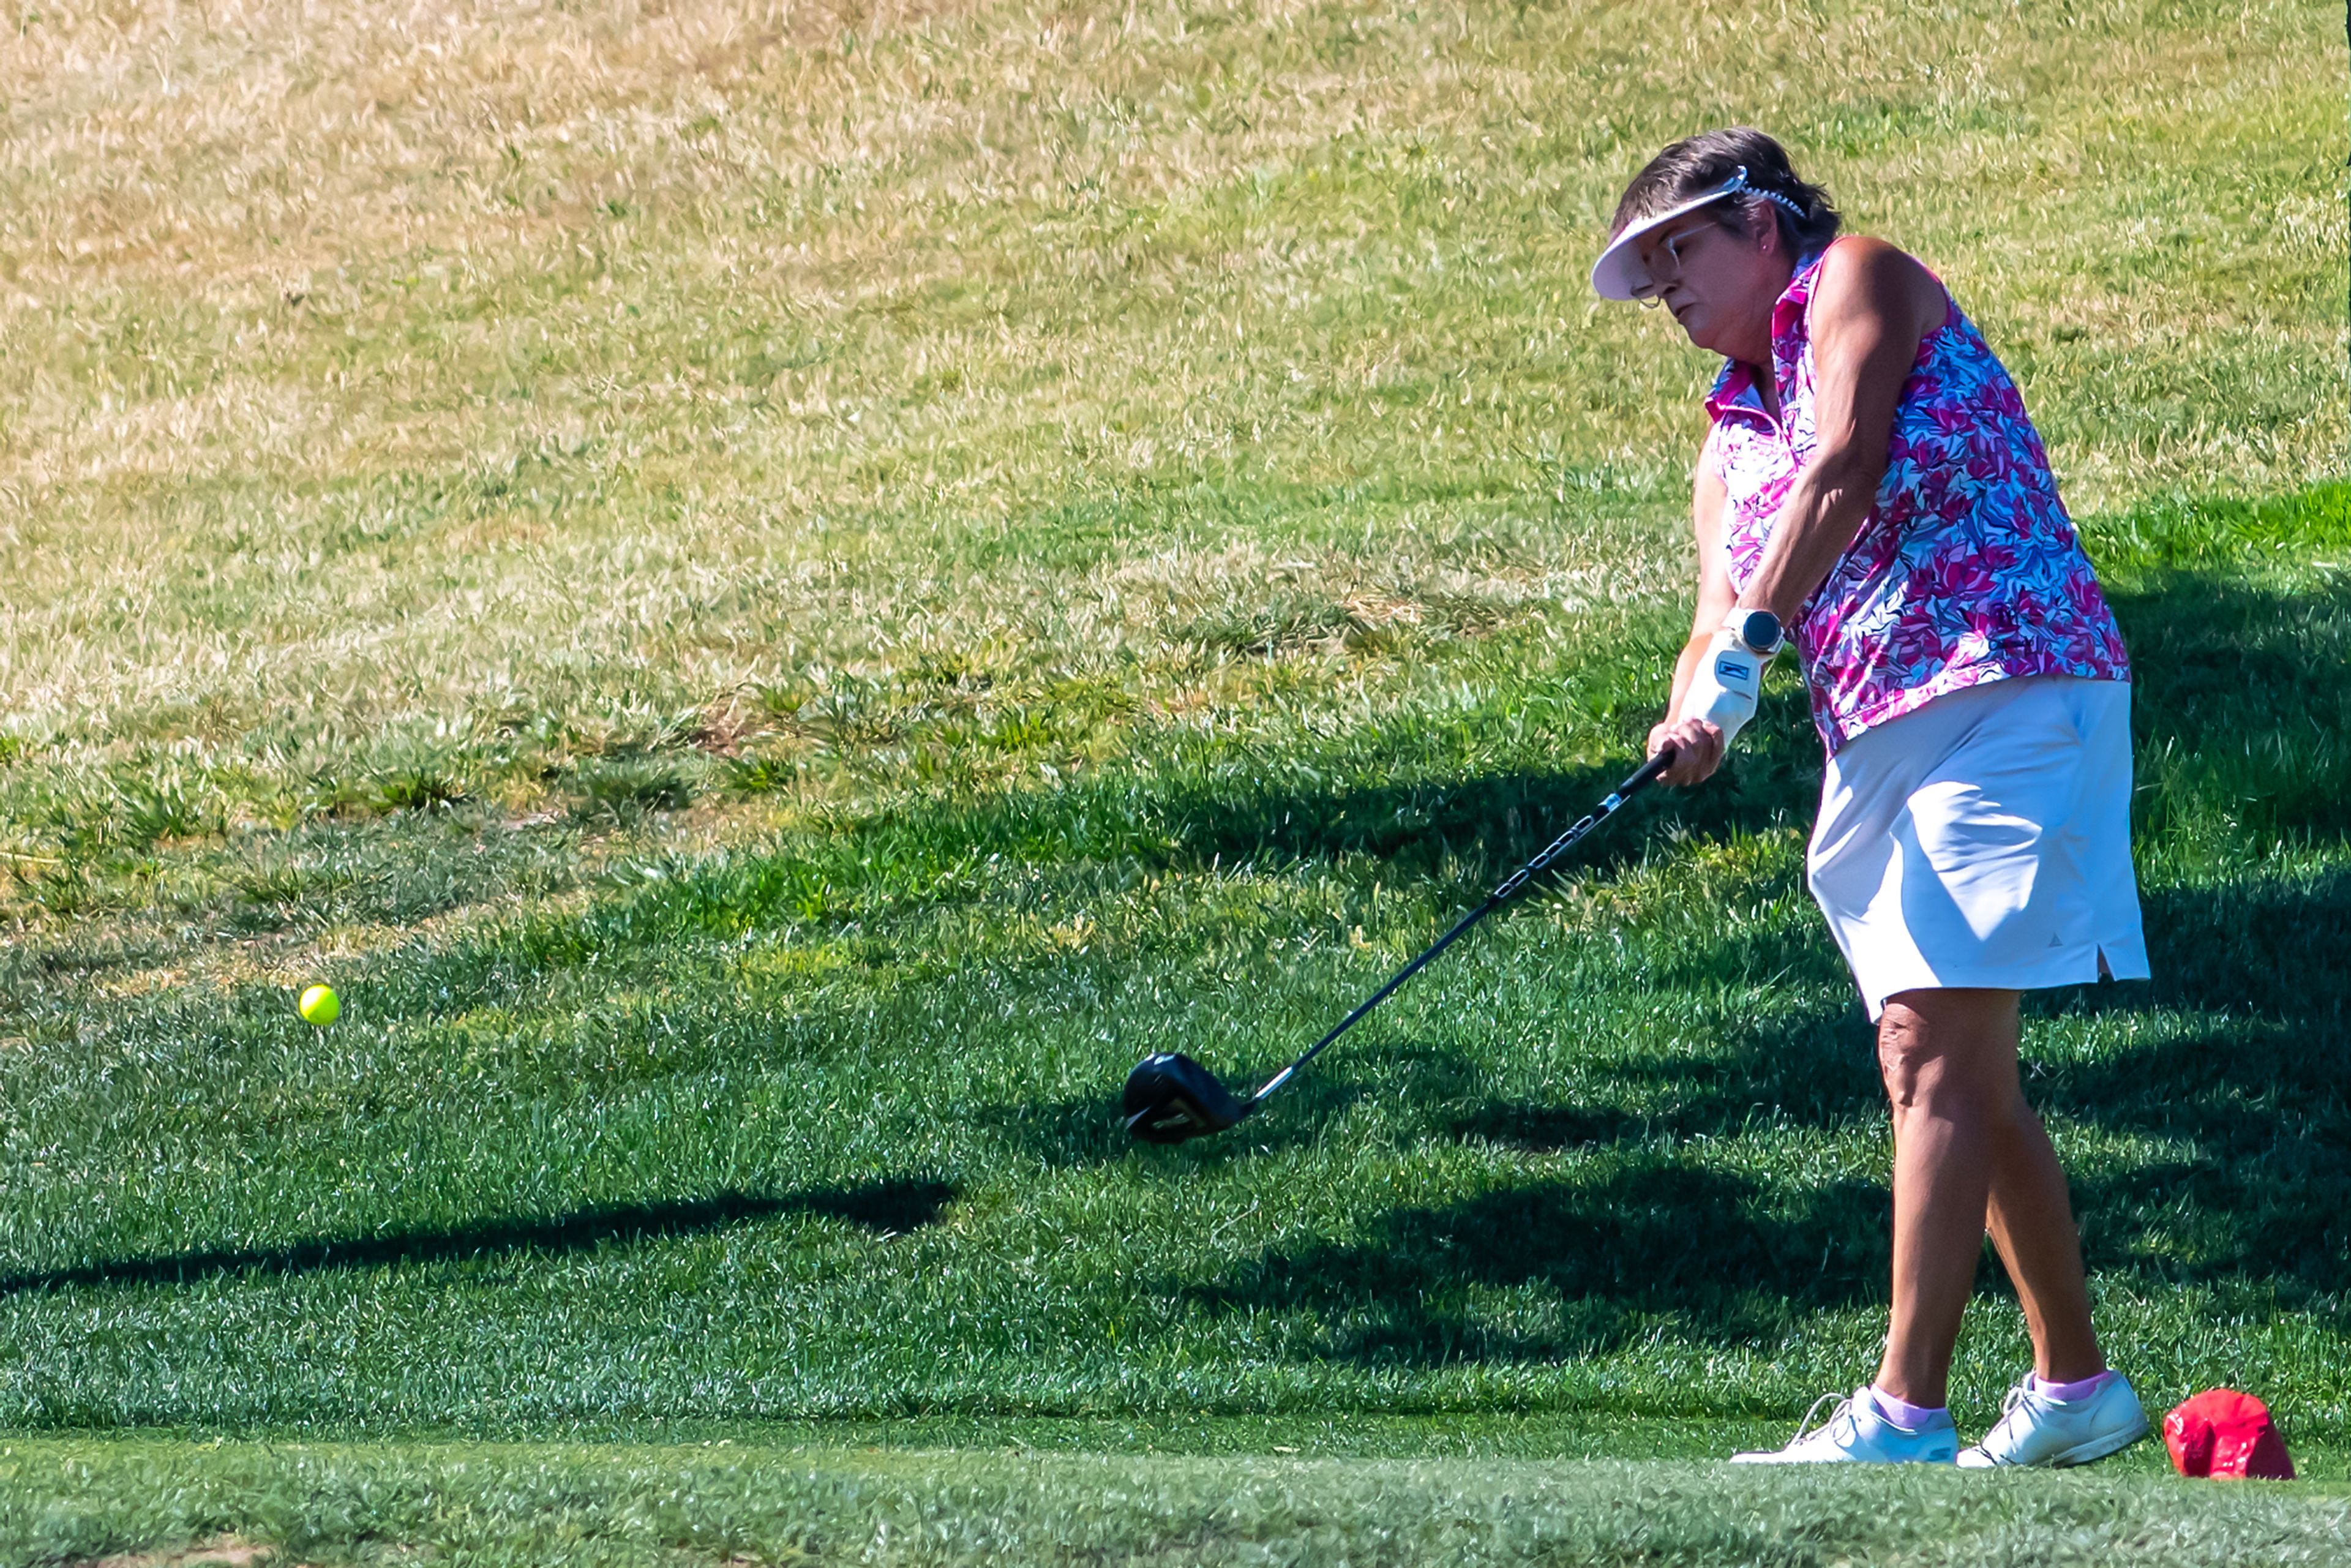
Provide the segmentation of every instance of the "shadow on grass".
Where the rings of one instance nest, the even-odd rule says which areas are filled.
[[[1541,1358],[1615,1349],[1669,1320],[1676,1333],[1718,1344],[1750,1343],[1822,1309],[1882,1301],[1888,1258],[1888,1197],[1878,1183],[1806,1183],[1722,1171],[1649,1143],[1735,1138],[1783,1118],[1809,1127],[1843,1124],[1884,1114],[1865,1026],[1855,1009],[1820,1009],[1749,1033],[1715,1056],[1611,1065],[1612,1103],[1492,1102],[1450,1122],[1454,1134],[1540,1154],[1582,1151],[1597,1175],[1527,1180],[1443,1207],[1400,1207],[1375,1218],[1368,1239],[1271,1251],[1208,1279],[1168,1284],[1210,1312],[1307,1312],[1323,1325],[1324,1354],[1371,1364]],[[2091,1268],[2152,1290],[2191,1283],[2255,1285],[2286,1307],[2339,1316],[2351,1283],[2351,1061],[2336,1031],[2351,987],[2339,934],[2351,927],[2351,872],[2154,894],[2147,902],[2159,982],[2074,992],[2073,1007],[2214,1021],[2083,1061],[2038,1062],[2027,1092],[2043,1110],[2104,1133],[2161,1140],[2177,1152],[2075,1169],[2071,1179]],[[1978,1288],[2011,1293],[1987,1251]],[[1516,1307],[1497,1307],[1493,1289],[1520,1291]]]
[[[1740,1080],[1738,1059],[1722,1058],[1678,1103],[1636,1112],[1612,1105],[1487,1104],[1453,1124],[1458,1134],[1539,1154],[1582,1153],[1570,1174],[1527,1179],[1447,1206],[1399,1207],[1370,1218],[1366,1235],[1270,1251],[1203,1278],[1172,1280],[1163,1287],[1214,1313],[1305,1313],[1319,1325],[1323,1355],[1374,1365],[1537,1360],[1614,1351],[1659,1330],[1725,1347],[1769,1341],[1821,1310],[1883,1302],[1890,1258],[1890,1197],[1879,1181],[1814,1181],[1721,1169],[1680,1139],[1738,1134],[1800,1103],[1807,1126],[1883,1114],[1867,1061],[1833,1061],[1822,1051],[1805,1070]],[[2328,1043],[2255,1023],[2168,1041],[2034,1085],[2035,1101],[2083,1124],[2177,1140],[2185,1152],[2072,1174],[2089,1267],[2155,1291],[2184,1284],[2244,1283],[2273,1292],[2279,1306],[2339,1317],[2351,1273],[2351,1066]],[[1978,1291],[2013,1294],[1988,1249],[1979,1273]]]
[[[1496,769],[1452,778],[1416,777],[1408,756],[1377,758],[1366,771],[1390,779],[1304,790],[1264,787],[1194,790],[1165,803],[1172,861],[1197,866],[1259,862],[1327,861],[1348,855],[1367,856],[1399,873],[1430,874],[1449,864],[1479,868],[1492,881],[1530,858],[1623,780],[1640,762],[1639,744],[1629,736],[1614,758],[1602,767],[1562,770]],[[1721,836],[1797,821],[1817,791],[1821,755],[1799,699],[1776,692],[1731,766],[1696,790],[1651,789],[1576,850],[1567,866],[1606,873],[1635,861],[1664,834]]]
[[[1715,1057],[1612,1065],[1617,1103],[1489,1103],[1450,1123],[1454,1134],[1540,1154],[1582,1151],[1600,1176],[1528,1180],[1447,1207],[1398,1208],[1375,1218],[1368,1239],[1271,1251],[1208,1279],[1168,1285],[1212,1312],[1307,1312],[1323,1325],[1324,1354],[1370,1364],[1533,1359],[1614,1350],[1670,1321],[1676,1333],[1721,1345],[1753,1343],[1821,1309],[1881,1301],[1888,1260],[1888,1198],[1877,1183],[1807,1184],[1723,1171],[1646,1144],[1735,1137],[1783,1117],[1807,1126],[1836,1125],[1884,1114],[1858,1009],[1820,1010],[1751,1033]],[[2218,895],[2167,892],[2147,900],[2164,979],[2156,987],[2085,988],[2075,1001],[2121,1011],[2220,1020],[2085,1062],[2041,1063],[2028,1092],[2043,1109],[2103,1132],[2161,1139],[2180,1152],[2075,1170],[2072,1181],[2090,1267],[2154,1290],[2188,1283],[2246,1283],[2274,1292],[2281,1305],[2337,1316],[2351,1284],[2351,1061],[2335,1031],[2351,981],[2336,935],[2351,926],[2351,872],[2289,882],[2255,882]],[[1978,1288],[2011,1293],[1987,1251]],[[1519,1291],[1515,1306],[1497,1306],[1494,1289]]]
[[[1801,1016],[1749,1032],[1718,1057],[1619,1061],[1608,1072],[1625,1098],[1645,1107],[1523,1101],[1482,1103],[1490,1070],[1473,1054],[1439,1043],[1377,1039],[1342,1042],[1234,1132],[1155,1153],[1128,1138],[1117,1116],[1115,1084],[1098,1094],[977,1107],[970,1117],[1029,1157],[1059,1168],[1093,1166],[1137,1155],[1196,1164],[1311,1146],[1366,1102],[1378,1102],[1377,1132],[1384,1138],[1421,1135],[1478,1140],[1538,1154],[1663,1137],[1680,1139],[1736,1134],[1762,1120],[1834,1125],[1884,1113],[1866,1025],[1856,1009]],[[1221,1075],[1238,1095],[1250,1092],[1279,1062],[1258,1075],[1228,1070]]]
[[[2351,1291],[2351,1119],[2344,1112],[2351,1075],[2332,1043],[2300,1042],[2258,1027],[2214,1031],[2143,1050],[2085,1073],[2043,1102],[2085,1124],[2164,1141],[2167,1153],[2070,1176],[2087,1262],[2093,1270],[2136,1278],[2147,1286],[2236,1281],[2259,1282],[2277,1291],[2284,1302],[2342,1313],[2344,1293]]]
[[[1550,1359],[1615,1349],[1670,1322],[1676,1333],[1729,1345],[1779,1335],[1813,1311],[1882,1300],[1889,1260],[1888,1196],[1882,1182],[1841,1181],[1806,1186],[1722,1170],[1685,1154],[1690,1141],[1734,1138],[1764,1124],[1841,1124],[1884,1114],[1865,1025],[1856,1009],[1807,1011],[1744,1031],[1713,1057],[1617,1061],[1605,1074],[1620,1103],[1475,1102],[1476,1064],[1441,1048],[1422,1052],[1449,1061],[1455,1111],[1432,1103],[1432,1131],[1539,1155],[1580,1151],[1589,1157],[1563,1174],[1520,1181],[1448,1206],[1400,1207],[1377,1218],[1368,1238],[1269,1252],[1206,1281],[1172,1281],[1167,1287],[1210,1312],[1307,1312],[1324,1325],[1325,1354],[1371,1364]],[[1516,1305],[1498,1308],[1494,1290],[1517,1292]]]
[[[2210,573],[2179,573],[2145,591],[2110,596],[2133,651],[2135,727],[2143,785],[2142,833],[2220,812],[2235,831],[2258,838],[2351,835],[2351,685],[2337,677],[2351,662],[2351,591],[2337,587],[2279,592]],[[1405,873],[1467,863],[1501,872],[1531,854],[1618,781],[1638,761],[1637,739],[1629,729],[1616,758],[1603,767],[1566,770],[1484,769],[1447,776],[1426,766],[1430,752],[1460,751],[1445,735],[1393,735],[1337,766],[1343,782],[1297,789],[1300,778],[1189,779],[1119,804],[1152,826],[1145,859],[1177,866],[1371,857]],[[1635,858],[1664,831],[1713,838],[1810,821],[1820,782],[1822,752],[1800,695],[1775,690],[1721,774],[1696,790],[1653,790],[1583,849],[1578,863],[1604,872]],[[1041,842],[1051,835],[1034,831],[1052,812],[1083,812],[1097,803],[1077,789],[1065,796],[1015,796],[997,809],[1027,822],[1009,838]],[[1000,831],[973,822],[977,841]]]
[[[1127,874],[1373,860],[1385,877],[1449,883],[1448,895],[1466,904],[1557,836],[1639,765],[1638,737],[1626,732],[1605,766],[1566,769],[1509,765],[1533,747],[1507,740],[1515,715],[1498,705],[1485,745],[1457,718],[1398,725],[1356,743],[1261,760],[1243,752],[1176,755],[1154,769],[1102,771],[1053,790],[1019,790],[982,802],[902,804],[774,854],[738,857],[662,881],[598,915],[599,927],[634,938],[677,928],[729,935],[789,925],[877,926],[906,915],[986,900],[998,883],[980,867],[1019,866],[1031,874]],[[1578,851],[1562,870],[1608,873],[1642,857],[1663,833],[1717,835],[1796,820],[1816,789],[1820,754],[1794,695],[1774,691],[1755,738],[1719,779],[1696,792],[1650,791]]]
[[[167,1283],[248,1271],[281,1274],[477,1259],[517,1252],[564,1253],[648,1239],[705,1232],[784,1214],[841,1218],[881,1234],[901,1234],[934,1223],[956,1195],[953,1186],[935,1181],[902,1180],[766,1196],[727,1191],[707,1198],[590,1208],[541,1219],[493,1221],[475,1226],[355,1239],[316,1239],[275,1249],[197,1250],[164,1257],[107,1261],[72,1268],[0,1276],[0,1295],[92,1285]]]
[[[2252,866],[2243,875],[2195,886],[2142,890],[2153,985],[2123,988],[2113,1000],[2119,1005],[2178,1009],[2262,1018],[2303,1027],[2339,1028],[2351,1008],[2351,870],[2307,871]],[[2307,1041],[2340,1060],[2340,1038],[2330,1035]]]
[[[1207,1282],[1172,1281],[1165,1287],[1212,1313],[1307,1312],[1325,1326],[1326,1354],[1375,1364],[1550,1359],[1613,1349],[1670,1321],[1677,1333],[1728,1344],[1773,1335],[1810,1312],[1882,1299],[1888,1264],[1886,1190],[1876,1183],[1842,1182],[1788,1191],[1661,1155],[1631,1154],[1599,1164],[1590,1174],[1522,1183],[1439,1207],[1401,1207],[1382,1216],[1365,1239],[1270,1251],[1230,1268]],[[1539,1291],[1499,1311],[1491,1291]]]
[[[2158,890],[2144,898],[2154,983],[2077,994],[2078,1008],[2147,1014],[2153,1038],[2095,1061],[2043,1064],[2027,1088],[2035,1101],[2081,1123],[2163,1144],[2175,1153],[2074,1180],[2088,1257],[2094,1268],[2135,1273],[2153,1282],[2259,1279],[2301,1300],[2351,1291],[2351,1054],[2344,1050],[2343,1023],[2351,1008],[2351,967],[2343,935],[2351,929],[2351,872],[2301,873],[2260,869],[2216,885]]]
[[[2311,1297],[2351,1289],[2344,1217],[2351,1214],[2351,1071],[2335,1035],[2351,990],[2340,935],[2351,926],[2351,880],[2271,854],[2340,842],[2351,823],[2351,594],[2334,589],[2281,593],[2199,574],[2115,598],[2135,653],[2142,841],[2217,846],[2199,888],[2156,888],[2146,900],[2155,985],[2069,993],[2035,1009],[2119,1009],[2199,1020],[2116,1043],[2097,1062],[2042,1064],[2028,1091],[2043,1105],[2104,1132],[2173,1139],[2179,1150],[2124,1155],[2074,1180],[2093,1267],[2156,1283],[2189,1280],[2287,1284]],[[1801,1171],[1730,1171],[1646,1142],[1740,1136],[1768,1155],[1773,1123],[1836,1127],[1884,1114],[1865,1026],[1850,1003],[1740,1033],[1705,1059],[1624,1060],[1587,1081],[1588,1103],[1479,1103],[1476,1064],[1441,1045],[1348,1045],[1244,1130],[1142,1159],[1209,1163],[1309,1144],[1382,1102],[1366,1125],[1387,1140],[1450,1133],[1539,1152],[1583,1150],[1573,1176],[1543,1176],[1447,1205],[1369,1212],[1358,1234],[1290,1247],[1167,1288],[1211,1312],[1301,1311],[1320,1317],[1332,1354],[1375,1362],[1553,1356],[1625,1342],[1665,1321],[1714,1343],[1749,1343],[1821,1310],[1881,1299],[1887,1261],[1887,1201],[1876,1182],[1811,1183]],[[1484,751],[1439,727],[1382,734],[1343,755],[1249,773],[1191,766],[857,824],[820,884],[781,875],[777,856],[753,880],[695,882],[684,894],[737,922],[869,917],[991,894],[988,882],[939,871],[1000,854],[1040,866],[1180,867],[1371,859],[1395,878],[1486,879],[1530,854],[1627,770],[1632,746],[1605,768],[1514,769],[1499,739]],[[1693,793],[1648,796],[1576,862],[1603,875],[1654,847],[1667,828],[1706,838],[1803,821],[1818,781],[1819,751],[1796,704],[1781,693],[1725,778]],[[1837,966],[1825,932],[1699,930],[1656,951],[1648,979],[1672,988],[1828,977]],[[975,1108],[997,1137],[1050,1165],[1079,1167],[1136,1156],[1113,1119],[1114,1081],[1092,1095]],[[1280,1062],[1208,1063],[1238,1085]]]
[[[1885,1115],[1885,1102],[1876,1074],[1871,1028],[1857,1007],[1805,1010],[1743,1031],[1714,1056],[1621,1060],[1606,1074],[1639,1109],[1589,1103],[1493,1103],[1448,1124],[1451,1134],[1540,1154],[1662,1137],[1678,1140],[1737,1136],[1765,1122],[1833,1127]]]
[[[2133,658],[2133,716],[2140,800],[2136,816],[2141,835],[2215,826],[2251,846],[2286,841],[2340,841],[2351,833],[2351,685],[2340,677],[2351,662],[2351,589],[2337,585],[2299,591],[2273,591],[2215,574],[2179,573],[2145,591],[2111,596]]]
[[[2137,655],[2134,698],[2143,839],[2219,834],[2214,873],[2144,898],[2155,983],[2075,990],[2035,1001],[2036,1013],[2113,1010],[2203,1021],[2116,1043],[2093,1063],[2039,1063],[2027,1091],[2043,1107],[2105,1133],[2161,1138],[2179,1150],[2098,1166],[2073,1180],[2092,1267],[2156,1287],[2183,1281],[2245,1281],[2334,1312],[2351,1284],[2351,1061],[2339,1035],[2351,998],[2351,873],[2293,866],[2293,851],[2342,841],[2351,823],[2351,595],[2336,589],[2280,593],[2199,573],[2115,599]],[[1823,1309],[1882,1301],[1888,1261],[1888,1199],[1882,1185],[1734,1173],[1648,1141],[1735,1137],[1762,1121],[1826,1127],[1884,1115],[1865,1023],[1849,1008],[1817,1009],[1730,1040],[1717,1056],[1615,1062],[1589,1103],[1491,1103],[1446,1116],[1449,1133],[1539,1154],[1580,1150],[1577,1167],[1437,1207],[1405,1207],[1370,1216],[1361,1235],[1284,1248],[1165,1288],[1214,1313],[1309,1313],[1335,1358],[1416,1364],[1557,1357],[1618,1346],[1670,1321],[1676,1332],[1719,1344],[1748,1343]],[[1587,771],[1168,800],[1174,841],[1201,861],[1373,855],[1399,869],[1519,859],[1609,778]],[[1667,822],[1703,835],[1789,821],[1809,806],[1818,759],[1794,715],[1782,713],[1726,781],[1687,796],[1653,798],[1584,863],[1604,870],[1632,855]],[[1750,931],[1653,964],[1648,977],[1673,987],[1784,973],[1817,981],[1836,966],[1826,937]],[[1320,1124],[1365,1095],[1362,1064],[1332,1062],[1316,1090],[1287,1106],[1296,1124]]]

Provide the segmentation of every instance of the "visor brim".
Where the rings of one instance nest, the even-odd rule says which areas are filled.
[[[1735,193],[1728,190],[1709,193],[1629,225],[1600,255],[1591,271],[1592,287],[1604,299],[1629,301],[1639,298],[1634,290],[1649,282],[1649,274],[1635,243],[1641,235]]]

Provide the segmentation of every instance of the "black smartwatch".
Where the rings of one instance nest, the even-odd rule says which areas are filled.
[[[1779,618],[1770,611],[1758,609],[1746,612],[1738,622],[1738,634],[1741,643],[1751,651],[1768,659],[1777,652],[1784,641],[1784,633]]]

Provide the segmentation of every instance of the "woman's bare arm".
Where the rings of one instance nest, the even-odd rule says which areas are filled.
[[[1669,785],[1689,785],[1701,781],[1719,767],[1722,747],[1720,731],[1700,720],[1679,718],[1679,709],[1695,670],[1733,606],[1735,597],[1723,549],[1721,520],[1727,499],[1726,488],[1713,463],[1711,444],[1701,455],[1694,486],[1692,521],[1698,557],[1698,586],[1691,635],[1677,661],[1667,719],[1652,728],[1647,749],[1651,756],[1669,743],[1677,748],[1677,760],[1660,778]]]
[[[1769,609],[1790,625],[1845,552],[1872,507],[1886,470],[1895,416],[1922,339],[1942,321],[1948,305],[1940,286],[1914,258],[1880,240],[1858,236],[1834,245],[1824,260],[1811,307],[1817,446],[1791,486],[1754,576],[1735,601],[1736,607]]]

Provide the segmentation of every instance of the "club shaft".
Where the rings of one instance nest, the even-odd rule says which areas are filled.
[[[1484,918],[1521,892],[1532,880],[1554,864],[1562,855],[1656,779],[1674,759],[1670,747],[1653,757],[1589,812],[1499,885],[1487,898],[1359,1005],[1326,1034],[1254,1093],[1245,1104],[1243,1113],[1249,1113],[1380,1004],[1408,979]]]

